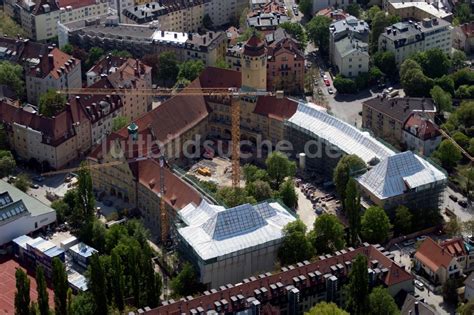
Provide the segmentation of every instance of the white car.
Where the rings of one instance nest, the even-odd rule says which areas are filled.
[[[417,287],[419,290],[423,291],[424,289],[424,285],[421,281],[417,280],[414,280],[414,284],[416,288]]]
[[[328,76],[326,75],[324,75],[323,78],[323,80],[328,80]]]
[[[428,237],[424,235],[423,235],[416,238],[417,243],[419,241],[423,241]]]

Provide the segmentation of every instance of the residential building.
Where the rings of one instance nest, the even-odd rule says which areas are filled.
[[[53,0],[5,0],[6,12],[13,18],[20,23],[21,27],[26,33],[28,38],[38,41],[43,41],[51,39],[57,36],[57,22],[66,23],[87,19],[100,16],[106,16],[108,8],[107,0],[82,0],[78,1],[66,0],[51,1]]]
[[[454,28],[453,31],[453,47],[459,50],[463,51],[468,55],[474,52],[474,21],[472,22],[463,24]]]
[[[392,0],[383,1],[384,8],[388,13],[393,15],[398,16],[403,20],[407,20],[412,19],[412,20],[421,21],[424,19],[434,19],[432,18],[447,20],[445,21],[451,22],[453,18],[452,10],[444,6],[445,1],[414,1]]]
[[[441,134],[439,131],[438,127],[431,118],[425,117],[424,113],[415,112],[411,114],[404,124],[402,131],[402,146],[407,149],[415,152],[421,155],[430,156],[432,152],[434,152],[442,140]]]
[[[25,74],[25,82],[28,102],[38,105],[40,96],[50,90],[61,90],[69,88],[78,88],[82,87],[81,61],[63,52],[57,48],[50,46],[49,51],[47,55],[38,55],[38,64],[35,66],[27,70]]]
[[[438,48],[447,54],[451,54],[452,42],[452,27],[450,23],[444,20],[436,18],[430,19],[426,18],[419,22],[410,21],[406,22],[400,22],[386,28],[385,32],[380,35],[378,42],[379,51],[390,51],[394,53],[397,64],[399,65],[407,58],[416,52],[420,52],[435,48]]]
[[[464,297],[465,300],[469,301],[473,299],[474,297],[474,272],[471,272],[464,282],[465,286]]]
[[[40,230],[45,230],[50,226],[56,222],[56,214],[55,210],[47,206],[31,196],[21,191],[12,185],[0,179],[0,246],[3,246],[19,236]]]
[[[99,87],[95,84],[99,81],[103,81],[102,88],[124,89],[128,89],[136,92],[140,90],[152,88],[152,80],[151,67],[136,59],[115,57],[110,55],[103,58],[86,73],[87,81],[88,86],[92,86]],[[149,95],[144,96],[137,93],[126,93],[120,96],[122,109],[120,115],[127,117],[131,121],[136,119],[151,110],[152,102],[152,97]]]
[[[327,8],[322,9],[315,14],[317,16],[325,16],[330,18],[333,22],[346,19],[349,15],[341,9],[336,9],[329,7]]]
[[[210,31],[202,34],[193,33],[171,32],[159,30],[145,25],[138,25],[118,24],[116,19],[110,19],[103,23],[98,20],[90,23],[83,21],[59,26],[59,43],[61,48],[68,43],[77,45],[86,49],[96,46],[102,47],[105,50],[126,50],[133,54],[137,59],[147,55],[160,54],[166,51],[174,52],[178,61],[195,60],[201,60],[207,66],[215,65],[217,59],[224,57],[226,49],[227,41],[225,32],[214,32]]]
[[[285,225],[296,220],[292,214],[277,202],[265,202],[255,205],[245,204],[232,208],[225,209],[221,206],[211,205],[204,200],[198,205],[189,204],[177,213],[186,226],[178,229],[179,245],[180,251],[196,268],[199,272],[201,282],[209,289],[230,283],[236,283],[246,277],[272,270],[276,259],[278,250],[283,238],[282,231]],[[227,222],[233,222],[230,226]]]
[[[197,32],[202,26],[202,22],[205,15],[209,16],[214,27],[220,27],[228,24],[232,21],[238,20],[243,9],[248,6],[248,1],[241,0],[231,1],[209,0],[203,0],[195,1],[189,0],[177,2],[172,0],[162,0],[157,2],[141,3],[137,3],[130,5],[121,3],[117,10],[120,14],[120,21],[123,23],[135,23],[139,24],[150,23],[154,23],[162,30],[180,32]]]
[[[440,243],[441,247],[443,248],[456,257],[464,273],[466,274],[473,270],[474,270],[474,249],[472,246],[465,242],[463,238],[460,237],[448,240],[447,240]]]
[[[331,255],[322,256],[314,262],[305,261],[292,265],[283,267],[277,272],[272,273],[268,272],[246,278],[235,284],[230,283],[211,290],[205,291],[203,295],[188,297],[178,301],[173,300],[165,301],[157,308],[147,312],[148,315],[161,314],[183,313],[190,314],[209,313],[268,314],[297,314],[307,311],[319,302],[328,301],[344,305],[343,287],[348,281],[348,276],[355,256],[359,254],[366,256],[368,261],[369,287],[382,285],[387,288],[390,295],[395,296],[401,291],[413,292],[413,276],[392,259],[388,251],[379,246],[364,244],[364,247],[343,249]]]
[[[356,179],[361,189],[361,194],[364,206],[376,205],[390,211],[403,204],[410,209],[439,209],[442,203],[444,190],[447,182],[447,177],[443,172],[427,161],[409,151],[405,151],[388,157],[374,166],[367,172]]]
[[[357,39],[353,39],[349,37],[344,37],[335,43],[335,49],[334,53],[333,58],[334,65],[336,65],[340,74],[346,77],[356,77],[363,73],[367,73],[369,70],[369,59],[368,44]]]
[[[362,117],[362,127],[371,131],[376,136],[399,148],[403,142],[404,129],[407,122],[414,114],[418,114],[427,119],[433,120],[437,110],[435,105],[432,99],[404,97],[405,98],[393,98],[382,96],[378,96],[363,102]],[[410,120],[410,125],[416,125],[418,119],[415,117]]]
[[[248,14],[247,19],[247,26],[252,27],[260,31],[272,31],[276,30],[281,23],[287,22],[291,20],[288,16],[283,2],[280,2],[276,0],[272,0],[268,2],[261,8],[254,10]]]
[[[368,50],[369,28],[367,23],[352,16],[347,16],[346,18],[333,22],[330,26],[329,51],[330,61],[333,65],[337,66],[340,73],[345,76],[350,77],[354,77],[364,72],[368,72],[368,67],[369,57]]]
[[[34,107],[19,107],[19,105],[6,101],[0,101],[0,120],[5,126],[11,147],[21,159],[27,160],[34,159],[46,168],[50,167],[56,169],[60,168],[79,157],[83,157],[89,151],[91,144],[91,129],[89,120],[85,112],[79,107],[72,104],[67,105],[65,110],[50,118],[38,114]]]
[[[429,305],[422,299],[414,297],[412,294],[408,294],[405,300],[401,309],[401,315],[440,315],[433,307]]]
[[[414,257],[415,265],[415,269],[430,281],[437,285],[442,285],[449,279],[459,278],[462,273],[462,268],[455,256],[429,237],[423,241],[417,250]]]
[[[317,12],[324,9],[329,7],[331,8],[346,9],[346,7],[350,4],[355,3],[355,1],[351,0],[339,0],[341,1],[335,0],[329,0],[325,1],[317,0],[312,0],[312,12]]]

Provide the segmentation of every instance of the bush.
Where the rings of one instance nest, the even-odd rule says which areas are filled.
[[[351,79],[345,78],[338,74],[334,80],[334,86],[339,94],[353,94],[357,92],[357,87],[355,82]]]

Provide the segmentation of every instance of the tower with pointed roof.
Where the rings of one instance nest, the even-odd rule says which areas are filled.
[[[242,75],[242,87],[259,90],[266,90],[267,86],[266,67],[267,69],[267,51],[263,41],[254,33],[245,44],[243,50],[241,63],[242,65],[241,71]]]

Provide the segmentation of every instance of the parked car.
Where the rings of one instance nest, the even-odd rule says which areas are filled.
[[[43,182],[45,179],[45,177],[43,176],[36,176],[32,178],[34,181],[39,182]]]
[[[409,240],[408,240],[402,243],[403,246],[407,247],[415,244],[415,240],[411,239]]]
[[[334,92],[333,88],[331,87],[328,88],[328,93],[331,94],[335,93]]]
[[[30,188],[34,189],[38,189],[39,187],[39,185],[35,184],[30,184]]]
[[[466,200],[459,200],[458,203],[461,207],[466,208],[468,204]]]
[[[454,195],[449,195],[449,198],[455,202],[459,201],[458,200],[458,198]]]
[[[330,81],[328,79],[324,79],[324,82],[326,86],[330,86]]]
[[[423,241],[428,237],[424,235],[423,235],[416,238],[417,243],[419,241]]]
[[[417,287],[419,290],[423,291],[424,289],[424,285],[421,281],[417,280],[414,280],[414,284],[416,288]]]

